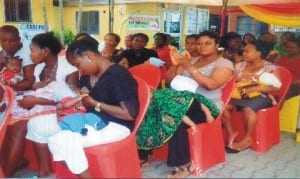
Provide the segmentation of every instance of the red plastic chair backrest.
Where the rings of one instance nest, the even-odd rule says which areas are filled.
[[[4,86],[0,85],[1,91],[4,91],[4,93],[2,93],[3,97],[4,102],[5,100],[6,106],[5,111],[1,111],[4,113],[5,113],[2,119],[0,119],[0,146],[1,148],[2,144],[6,131],[6,130],[8,123],[9,116],[12,109],[14,98],[14,94],[13,90],[9,87],[8,86]]]
[[[135,134],[144,117],[150,103],[150,98],[151,94],[150,89],[148,85],[144,80],[139,77],[134,75],[134,77],[136,80],[138,84],[138,89],[139,105],[140,103],[139,109],[139,113],[135,121],[135,125],[134,129],[132,133]]]
[[[128,69],[134,76],[137,76],[141,78],[146,81],[146,82],[152,90],[153,89],[157,89],[158,86],[161,80],[161,72],[160,68],[154,65],[150,64],[146,63],[148,64],[141,64],[134,66]]]
[[[226,84],[222,90],[222,98],[224,105],[223,103],[223,108],[228,104],[231,98],[233,90],[236,80],[236,76],[232,76],[231,78]]]
[[[288,91],[292,81],[292,76],[290,71],[286,68],[282,66],[277,66],[277,67],[279,70],[280,76],[280,80],[282,84],[282,85],[279,91],[278,90],[275,94],[278,98],[278,106],[281,107],[283,103],[284,99],[285,101],[285,96],[287,92]]]

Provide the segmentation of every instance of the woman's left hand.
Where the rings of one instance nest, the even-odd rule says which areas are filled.
[[[88,95],[82,98],[82,104],[83,102],[84,106],[89,107],[90,106],[94,106],[92,105],[96,102],[95,101],[91,96]]]
[[[186,69],[192,65],[191,62],[192,62],[192,58],[190,54],[188,52],[184,52],[186,53],[182,54],[180,60],[179,58],[179,63],[182,67]]]
[[[48,85],[48,84],[52,82],[53,81],[48,78],[47,80],[34,83],[32,88],[35,90],[37,89],[42,88]]]

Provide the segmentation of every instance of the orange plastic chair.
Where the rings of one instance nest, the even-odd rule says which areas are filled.
[[[198,175],[202,173],[214,165],[225,161],[225,153],[223,140],[222,127],[222,121],[221,119],[222,113],[226,105],[229,103],[233,89],[236,80],[233,76],[223,89],[222,93],[222,97],[224,105],[223,109],[218,117],[211,123],[205,123],[197,124],[197,133],[192,136],[192,130],[188,128],[188,135],[189,139],[191,160],[193,161],[197,169],[194,171],[194,175]],[[167,144],[163,146],[154,150],[153,151],[152,159],[165,160],[167,156],[168,146]]]
[[[14,98],[14,94],[13,90],[9,87],[8,86],[4,86],[0,85],[1,90],[0,91],[3,91],[0,93],[3,93],[3,102],[4,102],[3,106],[6,105],[6,106],[2,108],[6,108],[1,113],[5,114],[4,115],[2,119],[0,119],[0,147],[2,147],[2,145],[6,132],[7,127],[8,125],[8,121],[10,114],[10,113],[12,109]],[[0,178],[3,178],[4,176],[3,170],[0,164]],[[2,107],[1,105],[0,107]]]
[[[161,72],[160,68],[154,65],[150,64],[141,64],[134,66],[128,69],[134,76],[137,76],[141,78],[146,81],[146,82],[150,87],[150,88],[154,90],[157,89],[158,86],[161,80]]]
[[[272,146],[280,142],[280,132],[279,111],[283,103],[286,94],[288,90],[291,83],[292,77],[290,72],[284,67],[278,66],[279,71],[282,84],[281,88],[275,95],[278,99],[278,104],[269,108],[262,109],[257,112],[257,122],[255,130],[254,130],[252,138],[254,139],[252,145],[251,143],[251,148],[260,153],[264,153],[268,151]],[[241,112],[234,111],[232,117],[232,122],[234,129],[238,130],[238,135],[236,139],[238,141],[242,139],[245,134],[244,121],[242,120],[242,116]]]
[[[135,137],[137,130],[142,121],[147,110],[148,106],[150,102],[150,89],[146,82],[138,77],[134,77],[137,81],[138,85],[138,92],[139,96],[140,108],[138,116],[135,123],[135,127],[132,133],[126,138],[120,141],[104,144],[94,146],[86,148],[85,151],[89,164],[89,169],[93,177],[98,178],[141,178],[141,172]],[[57,178],[78,178],[78,176],[71,173],[65,165],[60,162],[52,162],[55,173]]]

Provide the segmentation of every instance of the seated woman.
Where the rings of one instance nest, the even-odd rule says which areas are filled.
[[[287,93],[285,97],[285,99],[289,99],[293,97],[298,96],[300,95],[300,71],[298,68],[300,65],[300,38],[297,39],[292,39],[286,42],[286,48],[287,54],[288,55],[279,57],[277,61],[276,60],[276,65],[282,66],[286,68],[291,72],[292,76],[292,82]],[[300,118],[298,118],[297,125],[297,133],[300,137]],[[299,117],[299,113],[298,111],[298,115]]]
[[[172,81],[171,88],[160,89],[154,91],[151,100],[151,102],[144,119],[140,126],[138,131],[136,137],[138,147],[140,153],[144,150],[148,150],[159,147],[165,144],[173,135],[178,127],[182,122],[186,125],[192,129],[192,133],[194,134],[197,132],[196,123],[188,116],[194,115],[195,119],[196,118],[195,114],[199,114],[199,122],[206,122],[211,123],[214,119],[220,112],[219,108],[210,100],[203,96],[195,92],[195,87],[185,88],[192,85],[188,82],[199,85],[192,79],[182,76],[178,76]],[[147,160],[146,159],[142,166],[146,165]]]
[[[276,61],[276,65],[282,66],[286,68],[291,72],[292,76],[292,83],[287,94],[285,98],[288,99],[295,96],[300,95],[300,71],[298,68],[300,65],[300,39],[292,39],[287,42],[287,54],[286,56],[282,56]]]
[[[77,70],[73,67],[64,59],[59,59],[57,54],[61,51],[62,47],[58,39],[53,36],[53,33],[42,33],[34,36],[31,42],[30,48],[31,52],[30,55],[33,63],[38,64],[35,69],[34,73],[35,77],[35,82],[32,89],[36,89],[44,87],[48,85],[49,81],[64,81],[67,76]],[[6,137],[5,142],[5,146],[3,161],[3,169],[6,177],[11,177],[20,165],[19,163],[24,153],[25,137],[27,129],[27,120],[15,120],[18,119],[22,119],[22,116],[18,116],[12,115],[11,121],[15,123],[9,127]],[[52,99],[48,99],[25,94],[22,98],[15,102],[19,105],[19,106],[27,110],[32,109],[34,106],[39,105],[43,106],[41,110],[55,109],[56,102]],[[39,173],[39,176],[45,176],[48,174]],[[53,89],[48,89],[48,92],[53,92]],[[41,165],[40,170],[44,169]],[[12,114],[18,114],[13,111]]]
[[[227,152],[236,153],[247,148],[251,145],[252,141],[252,134],[254,130],[256,123],[257,118],[256,113],[259,109],[270,107],[272,106],[272,101],[270,98],[269,94],[279,89],[279,88],[271,85],[267,85],[258,83],[258,84],[248,86],[240,89],[240,93],[241,99],[232,99],[229,104],[226,108],[223,114],[223,121],[229,135],[228,140],[228,145],[226,148]],[[247,44],[244,49],[243,56],[244,61],[236,65],[237,85],[241,82],[250,82],[257,81],[264,72],[272,73],[278,80],[278,72],[275,66],[268,62],[263,59],[269,54],[270,49],[266,43],[262,41],[254,41],[254,42]],[[246,122],[246,134],[242,140],[236,143],[235,144],[234,140],[237,135],[237,132],[233,129],[231,121],[231,113],[234,107],[242,112]],[[254,92],[258,94],[251,97]]]
[[[120,41],[121,40],[119,35],[115,33],[109,33],[104,36],[104,48],[100,50],[102,51],[100,52],[102,56],[110,60],[111,60],[112,57],[119,55],[122,51],[118,49],[117,48],[118,45]]]
[[[210,31],[207,31],[200,33],[197,45],[197,50],[200,56],[200,58],[196,60],[192,60],[193,58],[187,52],[183,54],[177,53],[177,50],[171,51],[171,59],[173,64],[168,71],[168,75],[167,82],[170,83],[176,75],[183,75],[196,81],[198,85],[196,91],[196,93],[203,95],[211,101],[217,106],[219,110],[222,109],[223,104],[221,99],[223,86],[224,86],[233,74],[233,63],[219,56],[217,51],[219,38],[217,33]],[[176,130],[170,139],[168,144],[169,146],[167,165],[175,167],[180,170],[173,171],[168,177],[173,178],[183,178],[188,176],[195,168],[191,161],[189,150],[189,146],[188,135],[186,129],[190,127],[184,123],[180,123]],[[207,120],[203,111],[199,108],[201,100],[193,100],[191,104],[183,109],[185,114],[195,123],[207,122]]]
[[[29,56],[29,50],[28,46],[23,46],[18,29],[15,26],[11,25],[4,25],[0,27],[1,38],[0,36],[0,45],[2,48],[0,52],[0,70],[3,68],[6,62],[7,57],[11,57],[16,56],[20,57],[22,60],[22,72],[23,76],[22,80],[15,84],[10,84],[10,87],[17,91],[30,90],[34,81],[34,77],[33,73],[35,65],[36,64],[33,64]]]
[[[235,64],[241,61],[242,60],[239,52],[242,50],[243,46],[242,39],[240,35],[235,32],[229,32],[225,34],[224,35],[221,40],[221,46],[224,47],[223,57],[228,59],[232,61]]]
[[[137,88],[137,83],[129,72],[121,66],[104,59],[98,51],[98,43],[94,38],[92,43],[90,39],[82,39],[71,43],[67,50],[66,55],[68,61],[79,69],[82,73],[79,84],[79,89],[85,88],[89,91],[87,96],[83,97],[82,102],[88,111],[95,114],[108,123],[106,127],[99,131],[88,125],[85,126],[88,130],[87,136],[83,136],[79,133],[68,130],[58,131],[53,136],[49,137],[52,128],[58,127],[57,119],[57,115],[52,115],[45,118],[36,118],[30,122],[28,130],[28,135],[31,131],[35,133],[34,141],[46,145],[47,143],[55,161],[65,161],[69,169],[75,174],[77,174],[81,177],[91,178],[88,168],[88,163],[83,148],[95,145],[117,141],[122,139],[130,135],[130,131],[134,129],[134,121],[137,116],[139,109],[138,93]],[[41,155],[42,161],[47,162],[43,164],[49,166],[49,160],[47,155]],[[37,153],[47,152],[42,147]],[[39,125],[50,124],[44,127]],[[42,127],[44,130],[37,130]],[[43,124],[43,121],[49,121]],[[44,139],[42,142],[38,139]]]

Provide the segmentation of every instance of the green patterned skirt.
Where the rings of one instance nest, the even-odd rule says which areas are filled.
[[[169,140],[173,135],[179,125],[181,124],[183,116],[185,115],[188,110],[194,99],[196,99],[201,103],[207,106],[210,110],[213,116],[216,117],[221,112],[214,102],[201,95],[187,91],[178,91],[168,88],[164,89],[153,91],[153,95],[149,106],[144,119],[141,124],[137,132],[136,138],[138,147],[140,149],[151,149],[156,148],[161,146]],[[199,108],[200,111],[200,105]]]

